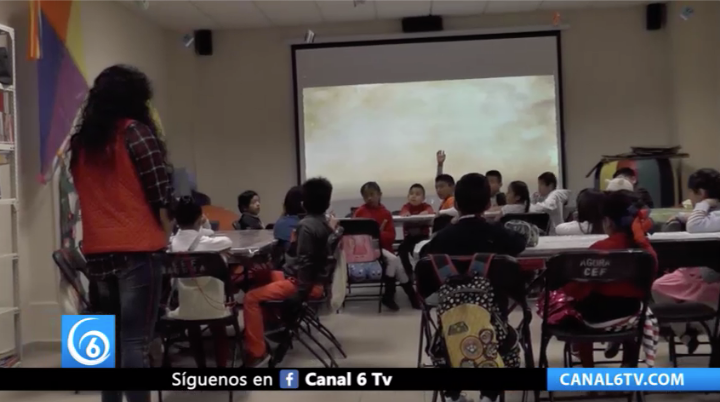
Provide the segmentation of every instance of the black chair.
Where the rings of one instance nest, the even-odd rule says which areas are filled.
[[[307,295],[301,295],[302,300],[300,306],[293,306],[291,300],[271,301],[262,303],[263,307],[273,307],[277,319],[283,323],[283,327],[273,332],[281,332],[281,338],[277,346],[271,355],[270,368],[275,368],[282,362],[288,350],[292,348],[293,341],[297,340],[327,368],[335,368],[339,367],[331,352],[320,343],[312,334],[312,328],[314,328],[335,346],[345,359],[347,356],[340,343],[331,331],[321,323],[318,314],[319,308],[327,302],[331,296],[331,286],[337,264],[342,238],[342,233],[334,235],[328,239],[328,257],[325,270],[327,275],[327,281],[323,285],[323,296],[317,299],[312,299]],[[310,339],[327,357],[327,362],[304,338]]]
[[[443,214],[439,214],[433,219],[432,228],[432,233],[435,233],[443,229],[452,223],[452,220],[455,218],[451,215]]]
[[[395,210],[391,212],[391,215],[395,216],[399,216],[401,212],[400,210]]]
[[[549,233],[550,225],[550,218],[549,214],[545,213],[525,213],[521,214],[506,214],[501,218],[501,222],[503,225],[507,222],[513,220],[517,220],[526,222],[536,226],[546,234]]]
[[[90,296],[82,284],[80,274],[84,274],[86,261],[78,249],[73,249],[63,248],[53,252],[52,256],[53,260],[58,268],[62,277],[74,290],[78,296],[82,311],[80,313],[93,311],[90,302]]]
[[[64,280],[68,282],[78,294],[80,303],[83,310],[80,314],[110,314],[119,316],[120,311],[119,300],[119,290],[117,281],[113,279],[109,279],[105,281],[98,281],[89,276],[86,267],[86,261],[79,249],[62,248],[53,252],[52,257],[56,265],[57,265]],[[81,273],[88,281],[88,289],[86,290],[82,285],[80,277]]]
[[[220,226],[220,222],[216,220],[213,220],[209,221],[210,226],[213,231],[218,231]]]
[[[526,368],[535,368],[530,327],[532,316],[532,311],[527,301],[525,285],[530,273],[524,272],[515,258],[509,256],[489,254],[478,254],[482,260],[490,261],[485,274],[492,286],[496,302],[503,320],[507,321],[511,310],[509,300],[521,308],[523,317],[517,328]],[[432,309],[437,307],[434,303],[433,296],[443,284],[439,278],[431,260],[427,257],[420,260],[415,267],[416,283],[417,290],[423,307],[421,318],[417,364],[417,368],[430,367],[446,367],[447,356],[436,356],[433,350],[433,340],[439,336],[439,325],[433,318]],[[475,256],[457,256],[450,257],[459,274],[466,273]],[[422,365],[422,352],[430,356],[433,363],[429,365]],[[438,391],[433,397],[437,397]]]
[[[87,272],[86,261],[79,248],[63,248],[53,252],[52,257],[61,274],[62,278],[69,283],[78,294],[81,309],[80,314],[101,315],[115,315],[117,324],[120,313],[119,296],[119,286],[115,279],[99,282],[92,279]],[[121,346],[118,342],[116,346],[116,367],[121,367]],[[81,274],[87,278],[89,283],[87,291],[81,281]],[[120,325],[116,325],[115,339],[120,340]],[[79,390],[74,392],[79,395]]]
[[[542,322],[539,367],[548,369],[547,347],[553,337],[567,344],[578,343],[621,343],[630,340],[638,345],[635,356],[631,356],[636,368],[642,342],[644,325],[651,292],[651,286],[654,279],[654,270],[655,260],[651,255],[642,251],[629,250],[625,251],[594,251],[568,252],[555,256],[548,260],[544,278],[545,283],[543,317],[548,317],[550,291],[558,290],[571,283],[581,283],[587,285],[617,283],[631,283],[643,294],[639,300],[641,307],[636,327],[625,331],[613,332],[592,329],[579,325],[575,326],[562,324],[551,325],[545,318]],[[629,400],[636,396],[639,402],[644,399],[642,392],[629,394]],[[571,362],[565,357],[566,366]],[[549,399],[554,400],[552,392]]]
[[[233,228],[236,230],[242,230],[241,225],[239,221],[234,221],[232,224]]]
[[[235,340],[232,352],[232,362],[230,368],[234,368],[238,349],[242,342],[242,336],[238,321],[239,309],[233,298],[234,290],[229,269],[224,259],[218,252],[192,252],[190,253],[169,253],[164,268],[164,274],[171,279],[181,279],[205,277],[213,277],[223,282],[225,293],[224,307],[228,307],[228,314],[222,318],[201,320],[187,320],[165,316],[160,319],[163,337],[164,354],[163,359],[163,367],[170,367],[169,352],[171,346],[176,342],[184,338],[175,336],[179,333],[183,334],[191,327],[221,323],[226,326],[232,326],[235,333]],[[232,402],[232,391],[229,391],[229,400]],[[195,353],[203,353],[201,350]]]
[[[382,312],[382,303],[381,301],[384,289],[384,284],[383,279],[385,275],[385,271],[387,266],[387,262],[381,251],[378,260],[382,268],[382,275],[379,282],[352,282],[350,274],[348,271],[348,285],[347,287],[348,293],[345,299],[347,302],[351,301],[378,300],[378,312]],[[372,219],[361,219],[348,219],[340,220],[339,224],[343,229],[343,236],[368,235],[372,238],[373,242],[379,245],[380,237],[380,228],[377,222]],[[352,288],[378,288],[378,295],[358,294],[352,295]]]
[[[266,231],[267,230],[271,230],[274,229],[275,225],[274,223],[270,223],[265,226]]]
[[[705,304],[694,302],[687,302],[683,303],[655,303],[650,307],[661,325],[678,324],[697,324],[702,327],[709,338],[709,342],[700,342],[699,345],[710,345],[712,352],[708,354],[698,353],[677,353],[676,348],[677,344],[676,337],[683,334],[675,334],[671,331],[667,335],[669,350],[669,358],[674,367],[678,367],[678,358],[694,356],[710,356],[710,367],[720,367],[720,309],[716,310]],[[682,251],[674,244],[662,242],[654,245],[660,251],[659,255],[664,257],[661,261],[670,260],[664,256],[671,255],[684,255],[691,253],[699,252],[703,255],[708,256],[716,255],[717,242],[693,242],[696,248],[695,250],[686,249]],[[683,225],[678,221],[672,221],[664,225],[663,231],[681,231]],[[708,261],[702,261],[703,265],[720,272],[720,262],[716,256]],[[713,330],[708,327],[707,322],[714,322]],[[668,271],[678,267],[672,266],[664,266]],[[716,305],[720,306],[720,296]]]

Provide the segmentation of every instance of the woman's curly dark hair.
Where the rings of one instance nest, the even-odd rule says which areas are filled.
[[[89,92],[82,111],[80,120],[71,139],[71,149],[75,156],[80,149],[92,153],[100,153],[106,150],[119,122],[125,119],[135,120],[148,126],[157,135],[157,128],[151,115],[151,111],[148,102],[152,99],[153,93],[151,83],[145,74],[133,67],[125,65],[116,65],[103,70],[95,80]]]

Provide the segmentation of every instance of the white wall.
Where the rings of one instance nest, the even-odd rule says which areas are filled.
[[[272,222],[280,212],[283,195],[296,181],[295,139],[289,40],[302,38],[307,27],[297,28],[214,32],[214,55],[207,57],[196,57],[191,49],[182,48],[179,33],[168,33],[169,55],[169,95],[173,119],[168,125],[170,152],[175,163],[195,170],[200,189],[212,197],[214,203],[236,210],[236,197],[243,189],[255,189],[264,200],[262,218]],[[585,176],[601,155],[628,151],[631,145],[673,145],[672,111],[669,31],[646,32],[644,7],[617,9],[595,9],[562,13],[563,21],[571,27],[562,33],[562,60],[568,184],[572,189],[579,189],[591,183]],[[446,30],[464,30],[499,27],[548,26],[552,17],[547,13],[488,15],[477,18],[449,18],[445,20]],[[400,33],[400,24],[396,21],[375,21],[370,22],[312,27],[318,37]],[[435,156],[427,155],[430,173]]]
[[[56,218],[54,209],[51,186],[40,185],[36,179],[39,172],[38,96],[35,63],[27,61],[27,41],[28,1],[2,1],[0,5],[0,23],[14,27],[18,38],[17,57],[19,128],[19,155],[21,180],[20,201],[20,259],[23,330],[23,339],[25,343],[60,339],[60,314],[56,300],[58,275],[51,258],[52,251],[57,248]],[[163,117],[167,112],[166,94],[167,90],[164,32],[114,2],[81,2],[81,27],[84,47],[85,69],[91,81],[105,68],[117,63],[133,64],[146,73],[154,83],[156,96],[154,103]],[[0,351],[13,344],[11,322],[0,321]],[[5,282],[6,276],[0,276],[0,282]]]

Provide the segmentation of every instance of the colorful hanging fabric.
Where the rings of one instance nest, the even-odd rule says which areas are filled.
[[[28,46],[28,58],[31,60],[38,60],[42,57],[41,44],[42,33],[41,10],[40,0],[30,0],[29,19],[29,28],[30,30]]]

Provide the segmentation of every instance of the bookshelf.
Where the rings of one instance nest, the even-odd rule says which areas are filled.
[[[20,366],[22,359],[21,315],[20,300],[20,281],[18,247],[18,185],[19,181],[17,159],[18,151],[16,138],[17,128],[17,102],[15,90],[15,42],[14,29],[0,25],[0,369]]]

